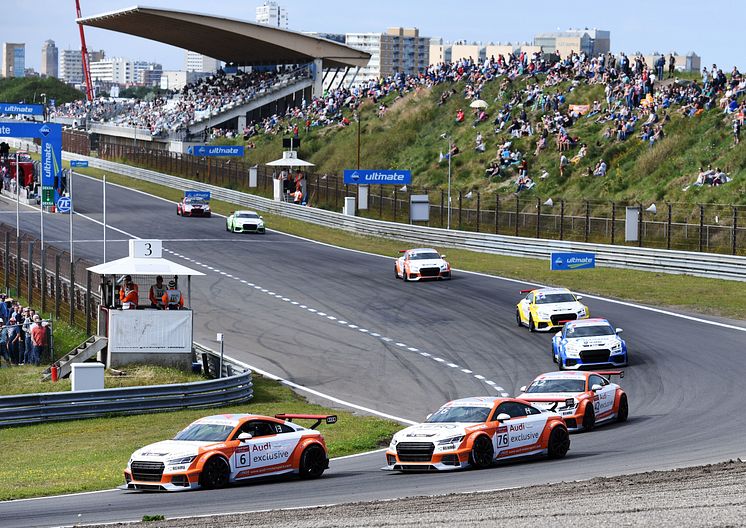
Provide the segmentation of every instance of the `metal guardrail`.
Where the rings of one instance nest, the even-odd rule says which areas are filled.
[[[0,397],[0,426],[21,425],[77,419],[100,417],[112,415],[135,414],[191,408],[205,408],[247,402],[253,397],[252,372],[242,370],[236,375],[212,380],[181,384],[148,386],[72,392],[46,393]]]
[[[552,251],[585,251],[595,253],[598,266],[701,276],[711,278],[746,281],[746,257],[738,256],[587,243],[518,237],[417,226],[343,215],[339,213],[280,202],[245,193],[96,158],[64,153],[63,158],[88,159],[91,166],[141,180],[159,184],[178,190],[198,188],[210,191],[213,198],[246,207],[318,225],[350,231],[361,235],[381,237],[405,241],[417,245],[448,247],[490,253],[542,259],[548,260]]]
[[[220,369],[220,354],[217,352],[201,344],[194,342],[193,349],[198,359],[201,359],[204,372],[210,376],[217,376],[217,373]],[[249,366],[227,355],[223,355],[222,377],[229,377],[239,373],[251,372]]]

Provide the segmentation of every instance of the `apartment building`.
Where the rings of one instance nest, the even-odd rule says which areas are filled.
[[[213,73],[219,70],[222,66],[222,62],[216,59],[208,57],[192,51],[185,51],[185,71],[190,72],[198,72]]]
[[[2,76],[6,78],[19,77],[25,77],[25,43],[3,43],[2,56]]]
[[[282,29],[288,29],[288,19],[287,10],[276,2],[272,1],[267,1],[256,8],[256,23],[270,26]]]
[[[610,52],[610,31],[606,30],[592,29],[584,28],[586,29],[570,29],[566,31],[547,32],[536,34],[534,38],[534,45],[539,46],[544,54],[558,53],[562,58],[573,52],[579,53],[583,52],[589,56],[596,56]]]
[[[48,40],[43,43],[41,54],[41,65],[40,72],[42,76],[52,77],[57,78],[59,75],[59,51],[53,40]]]

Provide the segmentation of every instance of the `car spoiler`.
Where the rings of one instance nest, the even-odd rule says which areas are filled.
[[[529,293],[535,290],[537,288],[532,288],[534,289],[523,289],[519,291],[519,293],[524,294]]]
[[[399,250],[399,253],[405,253],[408,251],[406,250]]]
[[[324,421],[328,424],[333,424],[337,422],[337,415],[325,415],[303,414],[289,414],[286,413],[282,414],[276,414],[274,418],[285,420],[290,422],[294,419],[301,419],[315,420],[317,421],[309,428],[314,429]]]
[[[618,376],[620,379],[625,377],[624,376],[624,371],[620,370],[610,370],[606,371],[595,371],[597,374],[608,377],[614,376]]]

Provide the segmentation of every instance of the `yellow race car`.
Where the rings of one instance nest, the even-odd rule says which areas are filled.
[[[564,288],[540,288],[531,290],[520,290],[526,296],[517,304],[516,319],[518,326],[527,326],[530,331],[546,331],[562,326],[565,322],[578,319],[586,319],[590,316],[589,309],[579,302],[583,296],[576,295]]]

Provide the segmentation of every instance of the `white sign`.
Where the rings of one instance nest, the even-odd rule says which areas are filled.
[[[131,239],[129,242],[129,256],[137,258],[162,258],[162,240]]]

